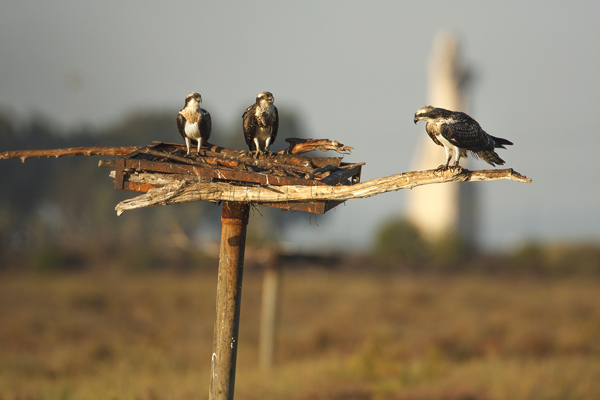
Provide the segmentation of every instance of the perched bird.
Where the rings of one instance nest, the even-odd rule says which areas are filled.
[[[200,107],[202,101],[201,94],[192,91],[186,98],[184,107],[179,112],[177,116],[177,127],[181,135],[185,140],[187,148],[187,155],[190,155],[191,140],[196,140],[198,154],[203,143],[210,138],[212,126],[211,116],[206,110]]]
[[[441,108],[435,108],[430,105],[419,109],[414,116],[415,125],[419,120],[427,120],[426,129],[427,133],[436,144],[445,148],[446,156],[446,165],[440,165],[439,169],[448,168],[451,158],[454,158],[454,166],[458,166],[461,157],[466,158],[469,151],[475,158],[480,158],[493,166],[496,164],[501,165],[505,163],[493,149],[498,148],[505,148],[504,145],[512,145],[513,143],[505,139],[492,136],[486,133],[475,120],[465,113],[451,111]]]
[[[243,121],[243,128],[245,140],[251,151],[259,153],[264,151],[268,153],[270,145],[275,141],[277,135],[279,123],[279,119],[277,107],[273,104],[274,100],[273,94],[269,92],[262,92],[257,95],[256,99],[256,103],[248,107],[245,111],[242,117]]]

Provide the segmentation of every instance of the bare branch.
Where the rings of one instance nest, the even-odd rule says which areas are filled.
[[[83,156],[106,155],[126,155],[140,148],[136,146],[129,146],[125,147],[76,147],[60,149],[34,150],[8,151],[0,153],[0,159],[20,158],[24,162],[29,158],[55,157],[56,158],[68,156]]]
[[[110,147],[101,147],[75,147],[59,149],[23,150],[0,152],[0,160],[4,159],[19,158],[24,162],[29,158],[55,157],[56,158],[68,156],[120,155],[126,155],[141,148],[140,146]],[[316,150],[326,151],[332,150],[342,154],[348,154],[353,148],[328,139],[307,139],[289,138],[285,140],[291,145],[289,147],[276,153],[279,154],[285,154],[296,155]],[[230,154],[238,158],[249,152],[242,150],[233,150],[220,147],[208,143],[208,150],[215,151],[224,154]],[[185,163],[189,161],[176,160]]]
[[[350,154],[350,152],[353,148],[349,146],[346,146],[338,142],[327,139],[309,139],[291,138],[287,138],[286,141],[291,145],[286,149],[279,151],[278,154],[300,154],[316,150],[325,151],[333,150],[341,154]]]
[[[308,201],[323,200],[343,201],[371,197],[383,193],[430,184],[450,182],[484,181],[505,179],[519,182],[530,183],[530,179],[510,169],[470,171],[462,168],[451,168],[447,170],[433,170],[409,172],[372,180],[354,185],[340,186],[301,186],[297,185],[283,186],[255,186],[245,185],[241,186],[228,183],[216,182],[208,183],[191,180],[173,180],[170,184],[151,190],[147,193],[137,197],[123,201],[116,206],[117,214],[121,214],[127,210],[158,205],[177,204],[203,200],[208,201],[233,201],[257,203],[268,202]],[[139,179],[153,179],[146,174],[139,174]],[[132,181],[137,178],[131,176]]]

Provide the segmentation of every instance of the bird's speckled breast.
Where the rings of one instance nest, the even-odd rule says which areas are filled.
[[[180,114],[183,115],[187,122],[192,124],[196,123],[200,120],[201,114],[196,110],[184,109],[180,111]]]

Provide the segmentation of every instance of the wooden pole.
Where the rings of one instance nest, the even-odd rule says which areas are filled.
[[[259,365],[262,370],[269,370],[273,367],[274,360],[276,340],[278,307],[279,303],[280,269],[280,259],[278,250],[273,249],[265,266],[263,283],[261,313],[259,341]]]
[[[217,288],[216,311],[216,319],[213,338],[213,349],[209,400],[232,400],[234,395],[235,379],[242,283],[246,233],[249,215],[249,204],[237,202],[224,202],[222,208],[222,229]]]

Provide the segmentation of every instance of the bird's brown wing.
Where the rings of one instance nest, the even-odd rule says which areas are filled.
[[[202,139],[206,142],[210,137],[211,136],[212,124],[211,115],[205,109],[201,109],[202,118],[201,118],[199,127]]]
[[[469,120],[465,121],[452,122],[447,124],[443,124],[440,129],[443,136],[449,141],[459,147],[471,153],[476,158],[480,158],[486,162],[493,166],[498,165],[502,165],[505,163],[494,150],[495,146],[494,140],[482,129],[477,122],[469,117]],[[466,151],[462,154],[466,157]]]
[[[185,117],[181,114],[178,114],[177,117],[176,122],[177,120],[177,127],[180,134],[184,139],[186,138],[185,129],[185,125],[186,121]]]
[[[443,137],[451,143],[460,148],[474,152],[476,152],[494,149],[494,142],[484,130],[482,130],[478,123],[474,120],[470,118],[467,120],[457,120],[440,125],[440,132]]]
[[[275,120],[272,127],[271,134],[271,144],[274,143],[275,140],[277,136],[278,131],[279,121],[278,111],[277,107],[273,106],[274,110],[275,118]]]
[[[248,107],[245,111],[242,117],[243,121],[243,128],[244,136],[245,140],[251,151],[255,151],[256,147],[253,140],[255,135],[255,131],[257,126],[257,122],[255,114],[256,104],[255,104]]]

